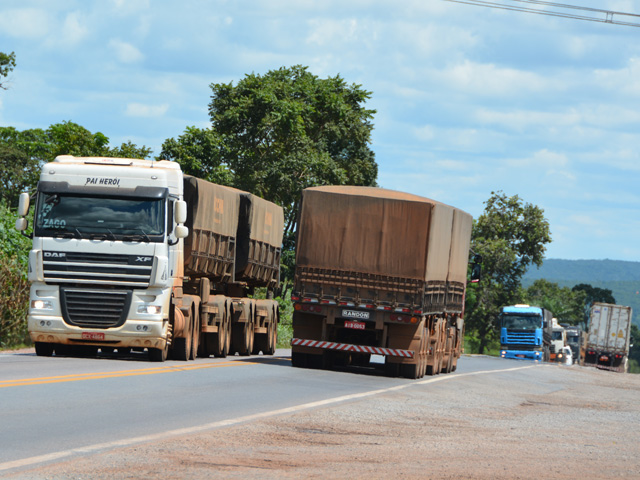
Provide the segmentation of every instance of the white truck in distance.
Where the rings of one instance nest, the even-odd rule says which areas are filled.
[[[593,366],[601,369],[624,373],[628,371],[628,358],[630,343],[630,332],[632,317],[632,307],[603,303],[592,303],[585,349],[584,366]]]
[[[31,285],[28,329],[38,355],[95,354],[99,348],[104,352],[147,350],[152,361],[164,361],[168,356],[185,361],[200,356],[255,353],[274,354],[279,306],[272,298],[279,281],[279,268],[284,219],[281,207],[246,192],[214,184],[183,174],[176,162],[110,158],[61,156],[43,167],[36,194],[33,239],[28,275]],[[25,232],[30,198],[25,192],[21,197],[16,228]],[[266,287],[267,299],[249,298],[255,287]]]

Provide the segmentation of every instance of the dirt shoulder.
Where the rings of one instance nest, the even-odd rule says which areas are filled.
[[[547,366],[505,374],[472,376],[433,383],[423,383],[398,391],[338,405],[136,446],[113,450],[0,478],[41,479],[144,479],[257,478],[264,479],[297,478],[382,478],[495,479],[638,478],[640,470],[640,428],[640,376],[619,374],[578,367]]]

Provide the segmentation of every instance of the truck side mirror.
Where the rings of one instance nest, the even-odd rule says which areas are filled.
[[[185,238],[188,236],[189,232],[189,228],[182,225],[179,225],[175,227],[175,235],[177,239]]]
[[[16,221],[15,226],[16,230],[23,232],[26,230],[28,226],[28,222],[26,218],[22,217],[16,219]]]
[[[187,205],[185,201],[176,201],[174,208],[174,216],[176,223],[180,224],[184,224],[187,220]]]
[[[30,200],[29,194],[25,192],[24,192],[19,195],[19,203],[17,213],[19,217],[23,217],[27,215],[29,210],[29,206]]]

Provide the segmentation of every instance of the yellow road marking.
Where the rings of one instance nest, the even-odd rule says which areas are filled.
[[[20,386],[59,383],[109,378],[148,375],[203,369],[247,365],[252,365],[256,362],[251,362],[225,361],[227,362],[201,364],[173,365],[167,366],[109,372],[102,372],[78,374],[13,380],[0,380],[0,388]]]

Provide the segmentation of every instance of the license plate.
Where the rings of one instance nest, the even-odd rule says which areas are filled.
[[[599,358],[600,361],[609,361],[609,357],[604,355]]]
[[[344,323],[345,328],[349,328],[353,329],[364,330],[366,329],[366,324],[363,322],[349,321],[345,321],[345,325]]]
[[[525,358],[525,355],[523,354],[516,354],[515,356],[518,358]]]
[[[82,332],[82,334],[81,339],[86,340],[101,341],[105,339],[105,334],[101,332]]]

